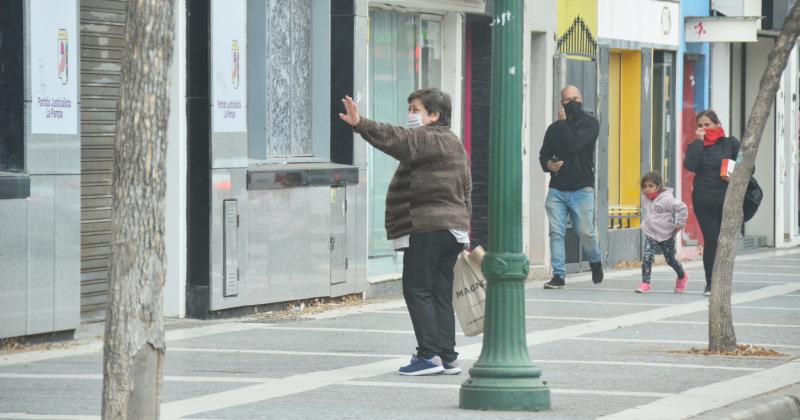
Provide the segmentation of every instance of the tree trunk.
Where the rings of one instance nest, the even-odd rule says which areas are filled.
[[[126,52],[122,62],[122,77],[120,98],[117,111],[118,125],[116,134],[115,165],[112,207],[110,287],[105,329],[102,413],[104,419],[158,419],[165,347],[162,307],[162,289],[165,277],[164,221],[166,132],[169,111],[168,92],[168,75],[173,47],[173,0],[129,0],[125,38]]]
[[[731,306],[732,278],[738,237],[743,221],[743,200],[754,164],[764,127],[772,108],[783,71],[800,32],[800,8],[797,3],[793,7],[775,44],[769,55],[767,67],[761,79],[759,91],[752,109],[741,144],[742,161],[736,167],[725,198],[721,229],[712,278],[712,290],[709,313],[709,351],[736,351],[736,340],[732,317]]]

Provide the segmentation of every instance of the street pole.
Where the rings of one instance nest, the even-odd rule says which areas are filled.
[[[459,408],[482,410],[521,410],[534,411],[550,409],[550,389],[540,380],[541,370],[532,363],[528,354],[526,341],[524,283],[529,271],[529,262],[526,255],[522,253],[522,137],[522,110],[523,0],[496,0],[493,25],[492,74],[492,96],[489,199],[490,203],[489,250],[483,261],[482,270],[487,280],[485,327],[482,350],[479,359],[469,371],[470,378],[461,386]]]

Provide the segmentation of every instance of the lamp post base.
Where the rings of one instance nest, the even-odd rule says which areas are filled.
[[[550,388],[538,378],[502,377],[472,377],[463,384],[460,389],[459,407],[464,409],[479,410],[533,411],[550,410]]]

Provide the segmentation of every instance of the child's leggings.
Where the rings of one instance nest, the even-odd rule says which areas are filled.
[[[685,274],[681,264],[675,257],[675,236],[663,242],[657,242],[655,239],[645,236],[645,243],[642,267],[642,272],[643,282],[650,284],[651,277],[651,270],[654,257],[657,248],[660,248],[668,265],[674,269],[678,276],[678,278],[683,278]]]

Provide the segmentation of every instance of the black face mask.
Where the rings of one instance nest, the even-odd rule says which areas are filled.
[[[573,117],[580,114],[582,111],[582,103],[572,100],[567,103],[563,105],[565,113],[568,117]]]

